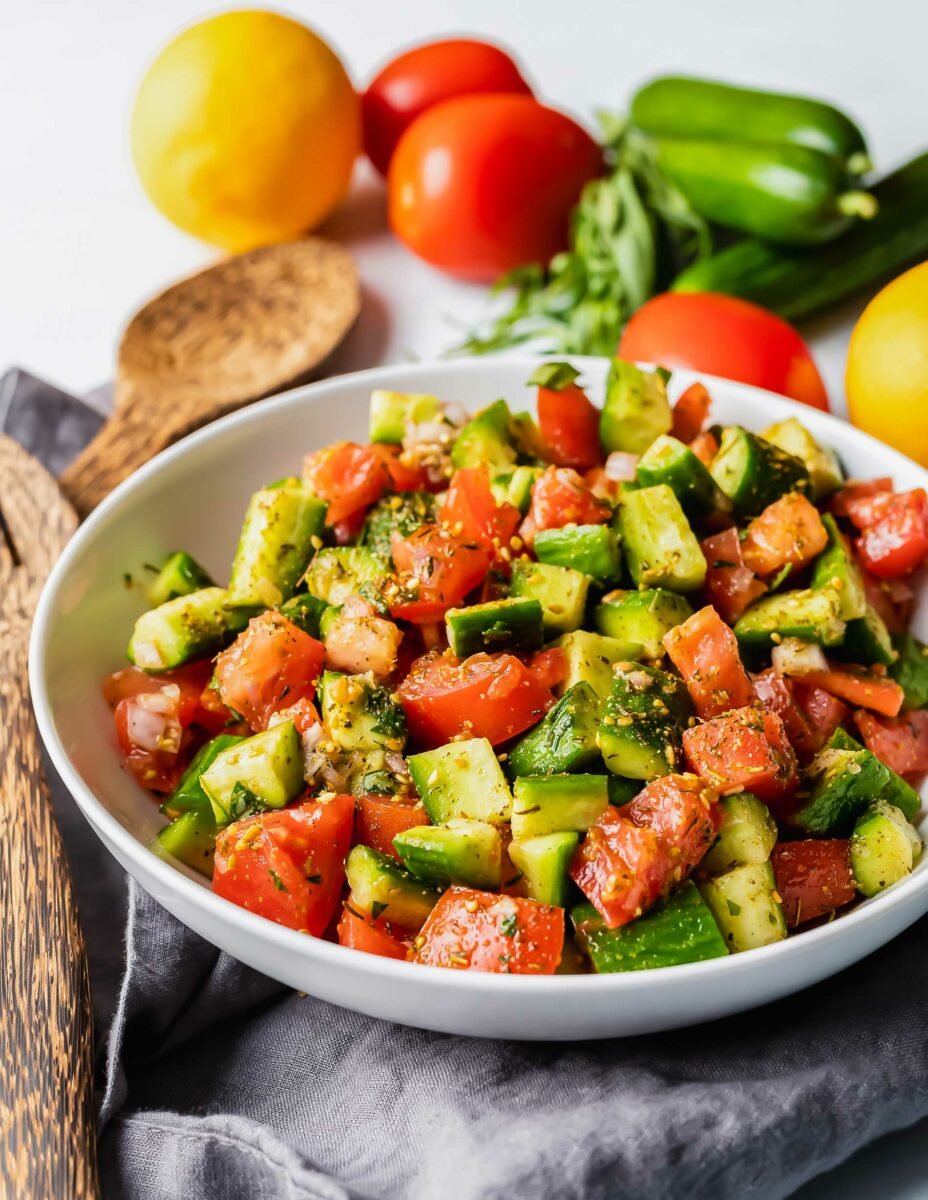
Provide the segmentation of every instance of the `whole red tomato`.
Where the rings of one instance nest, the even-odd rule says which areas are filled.
[[[380,173],[386,175],[393,152],[404,131],[421,113],[441,102],[462,95],[482,93],[507,93],[531,95],[531,89],[508,54],[494,45],[471,39],[448,39],[417,46],[393,59],[375,76],[362,97],[363,140],[365,152]]]
[[[772,391],[825,411],[829,410],[826,388],[806,343],[792,326],[772,313],[752,303],[725,295],[709,293],[667,293],[654,297],[639,309],[626,326],[618,350],[620,356],[631,361],[654,362],[669,368],[685,368],[717,375]]]
[[[414,253],[433,265],[465,279],[486,282],[525,262],[545,263],[567,244],[569,215],[586,183],[602,171],[602,154],[596,142],[576,122],[524,95],[471,95],[444,102],[421,115],[403,134],[390,164],[388,190],[390,222],[395,233]]]

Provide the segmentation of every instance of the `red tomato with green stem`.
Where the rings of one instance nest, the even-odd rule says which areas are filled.
[[[797,331],[780,317],[752,303],[730,296],[711,293],[663,293],[646,302],[627,323],[618,348],[620,356],[630,361],[654,362],[671,369],[682,368],[705,372],[766,389],[828,412],[829,405],[825,387],[809,348]]]
[[[791,928],[825,916],[853,902],[857,895],[849,859],[849,843],[847,839],[807,839],[776,844],[771,856],[778,893],[781,897],[787,924]]]
[[[393,154],[388,177],[388,212],[393,233],[415,254],[432,265],[458,277],[488,283],[505,272],[527,263],[545,264],[567,245],[570,214],[585,184],[603,172],[602,150],[583,128],[567,116],[520,95],[471,95],[449,100],[423,113],[404,133]]]
[[[486,93],[498,94],[505,93],[532,95],[531,90],[512,58],[498,46],[473,39],[458,38],[436,41],[415,47],[397,56],[378,72],[362,96],[362,121],[364,149],[377,170],[385,177],[396,145],[405,131],[419,115],[444,101],[463,95]]]
[[[556,465],[584,471],[598,466],[603,461],[599,433],[600,412],[590,401],[582,388],[574,382],[580,373],[566,363],[546,363],[530,378],[529,383],[538,385],[537,406],[539,429],[548,452],[547,457]]]
[[[430,914],[413,944],[415,962],[454,969],[507,974],[551,975],[555,972],[562,954],[565,930],[564,909],[527,899],[454,886],[446,890]]]

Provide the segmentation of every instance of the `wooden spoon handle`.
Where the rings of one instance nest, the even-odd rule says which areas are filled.
[[[92,1198],[98,1195],[92,1087],[92,1010],[84,944],[78,919],[70,872],[44,778],[26,674],[27,622],[14,618],[0,625],[0,948],[0,1181],[7,1181],[11,1196]]]

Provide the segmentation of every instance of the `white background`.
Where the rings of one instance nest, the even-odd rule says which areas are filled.
[[[127,147],[128,115],[136,82],[160,45],[182,26],[216,8],[189,0],[15,0],[3,0],[0,37],[0,371],[15,363],[74,391],[86,390],[110,377],[117,334],[134,307],[173,279],[210,262],[213,252],[176,231],[149,205],[133,175]],[[822,95],[847,108],[863,124],[880,170],[889,170],[928,144],[927,0],[493,0],[315,0],[293,4],[287,10],[316,27],[340,53],[360,86],[397,46],[449,32],[477,32],[514,46],[538,94],[588,120],[594,106],[622,108],[635,88],[651,74],[681,71]],[[454,340],[453,321],[464,323],[482,310],[483,290],[447,281],[408,256],[385,232],[380,187],[361,169],[351,205],[326,231],[349,240],[358,257],[368,300],[364,320],[339,360],[343,368],[436,354]],[[873,1196],[913,1199],[928,1194],[928,1154],[920,1150],[924,1131],[898,1135],[802,1193],[804,1200]],[[860,304],[807,328],[837,409],[842,410],[841,375],[849,325]]]

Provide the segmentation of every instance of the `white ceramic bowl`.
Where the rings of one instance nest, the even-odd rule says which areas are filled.
[[[266,481],[299,471],[303,453],[339,439],[366,440],[369,392],[375,387],[433,393],[476,409],[503,395],[517,409],[533,405],[532,393],[524,384],[538,360],[507,358],[408,365],[373,370],[301,388],[219,421],[161,454],[116,490],[79,530],[52,573],[38,607],[31,645],[31,682],[39,726],[53,760],[90,824],[119,861],[158,902],[201,935],[250,966],[309,994],[380,1018],[450,1033],[520,1039],[583,1039],[636,1034],[689,1025],[770,1002],[834,974],[882,945],[928,911],[928,855],[906,881],[827,925],[759,950],[703,963],[610,976],[510,977],[419,967],[356,952],[282,928],[215,896],[201,876],[159,858],[146,847],[163,821],[150,798],[122,767],[100,681],[121,664],[133,620],[145,606],[141,588],[128,586],[126,576],[145,579],[144,563],[159,562],[172,550],[186,548],[220,580],[226,577],[248,496]],[[702,376],[711,389],[714,419],[759,430],[775,419],[797,415],[819,439],[838,450],[850,474],[862,477],[891,475],[899,487],[928,486],[928,473],[894,451],[838,420],[759,390]],[[596,399],[601,393],[606,365],[601,360],[575,360]],[[921,603],[914,629],[928,639],[928,603]],[[694,378],[680,371],[671,382],[674,396]]]

